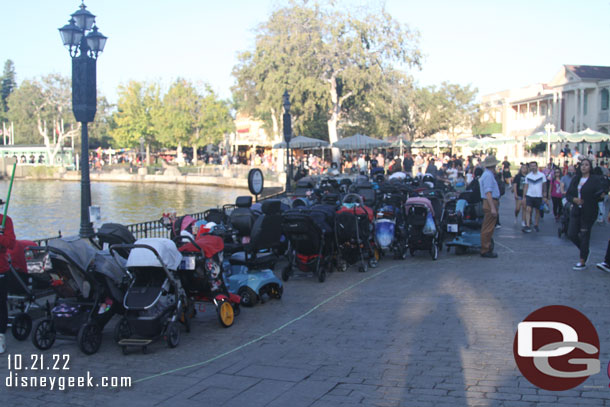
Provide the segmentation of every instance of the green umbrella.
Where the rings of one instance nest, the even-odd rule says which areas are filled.
[[[570,134],[567,137],[567,141],[575,143],[585,142],[590,143],[595,143],[599,142],[610,141],[610,135],[595,131],[588,128],[584,130],[576,133]]]
[[[391,147],[396,148],[410,147],[412,144],[411,142],[402,138],[399,138],[391,144]]]
[[[360,134],[355,135],[350,137],[344,138],[332,144],[333,147],[345,150],[351,150],[366,149],[388,147],[391,145],[389,142]]]
[[[527,137],[527,141],[533,143],[537,143],[551,141],[549,142],[554,143],[565,142],[570,133],[562,131],[557,132],[553,132],[549,134],[545,132],[537,132]]]
[[[290,147],[296,149],[316,148],[327,147],[329,146],[329,143],[323,140],[302,136],[297,136],[290,141]],[[286,148],[286,142],[285,141],[276,144],[272,147],[275,149]]]

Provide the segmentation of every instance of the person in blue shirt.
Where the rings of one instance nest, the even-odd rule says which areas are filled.
[[[480,194],[483,204],[484,219],[481,229],[481,256],[485,258],[498,258],[497,254],[491,250],[491,243],[498,217],[498,209],[499,205],[500,191],[495,175],[496,167],[500,162],[493,156],[491,155],[486,157],[482,164],[485,169],[479,181],[480,187]]]

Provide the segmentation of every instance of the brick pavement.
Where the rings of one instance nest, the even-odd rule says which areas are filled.
[[[64,392],[41,389],[6,389],[7,358],[0,358],[0,404],[10,406],[106,406],[113,402],[133,406],[200,406],[204,405],[292,407],[379,406],[547,406],[610,405],[609,380],[604,370],[610,358],[610,321],[608,293],[610,277],[591,266],[585,272],[575,272],[570,268],[577,259],[577,251],[566,239],[557,239],[555,222],[547,217],[542,224],[540,233],[525,235],[512,222],[512,203],[505,198],[500,211],[504,227],[496,232],[498,259],[481,259],[477,254],[460,256],[444,251],[435,263],[423,252],[403,261],[383,260],[378,268],[361,275],[352,268],[345,273],[333,273],[323,285],[309,277],[297,276],[286,284],[284,299],[243,310],[232,328],[222,329],[213,312],[197,314],[191,334],[183,334],[179,348],[169,350],[161,342],[151,347],[148,354],[133,353],[124,357],[112,341],[112,323],[107,327],[101,352],[88,357],[81,354],[74,343],[59,341],[45,355],[70,353],[70,372],[61,375],[79,375],[89,370],[93,376],[127,375],[137,380],[175,369],[172,373],[135,383],[131,389],[74,389]],[[554,303],[575,307],[590,318],[600,335],[602,371],[576,388],[562,393],[539,390],[520,375],[512,356],[512,343],[517,323],[536,308]],[[271,335],[206,364],[201,363],[269,333],[344,289],[377,272],[381,272]],[[591,263],[602,260],[610,228],[606,225],[594,229]],[[35,351],[30,341],[19,343],[9,337],[9,352],[28,356]]]

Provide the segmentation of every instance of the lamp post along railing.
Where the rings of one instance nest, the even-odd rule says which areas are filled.
[[[290,191],[291,187],[292,169],[292,156],[290,150],[290,142],[292,135],[291,117],[290,110],[291,105],[290,102],[290,97],[287,90],[283,93],[283,105],[284,109],[283,120],[283,133],[284,139],[286,143],[287,159],[286,184],[286,192]]]
[[[72,58],[72,107],[76,121],[81,122],[81,219],[79,235],[83,237],[92,237],[94,232],[90,218],[89,209],[91,202],[89,163],[88,123],[94,121],[96,110],[96,61],[99,54],[103,51],[107,38],[99,32],[95,22],[95,16],[87,10],[83,2],[78,10],[72,14],[68,24],[59,29],[63,44],[67,47]]]

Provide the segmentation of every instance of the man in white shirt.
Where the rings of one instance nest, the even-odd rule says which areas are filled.
[[[541,172],[539,172],[537,162],[532,161],[529,165],[530,167],[530,171],[525,178],[525,183],[523,193],[526,200],[526,225],[522,230],[523,232],[528,233],[532,231],[531,224],[531,219],[532,209],[536,210],[536,216],[534,229],[537,233],[539,229],[540,210],[543,200],[548,205],[547,189],[543,187],[546,180],[545,175]]]

